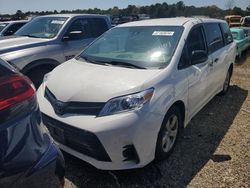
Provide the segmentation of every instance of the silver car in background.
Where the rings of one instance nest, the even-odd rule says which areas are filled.
[[[37,17],[16,32],[14,36],[2,39],[0,39],[0,57],[20,69],[22,73],[26,74],[34,83],[37,88],[42,81],[44,75],[61,63],[70,59],[80,52],[89,44],[103,33],[111,28],[111,24],[109,18],[106,16],[101,15],[79,14],[59,14],[57,15],[50,15]]]

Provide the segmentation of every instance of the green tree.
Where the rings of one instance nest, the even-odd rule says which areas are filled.
[[[244,15],[244,11],[240,8],[238,7],[234,7],[232,11],[232,14],[239,15]]]
[[[246,9],[246,11],[250,12],[250,4]]]
[[[119,8],[116,6],[112,8],[110,13],[112,14],[110,15],[119,15]]]
[[[185,5],[183,1],[180,1],[176,3],[176,5],[177,9],[183,11],[185,9]]]

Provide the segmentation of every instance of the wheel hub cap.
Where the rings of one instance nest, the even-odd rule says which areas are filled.
[[[170,117],[166,124],[164,128],[164,134],[162,140],[162,148],[164,152],[166,152],[170,151],[174,144],[177,136],[178,128],[178,119],[176,115],[174,115]]]

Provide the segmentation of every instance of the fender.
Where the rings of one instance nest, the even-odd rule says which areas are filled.
[[[57,61],[53,59],[39,59],[41,60],[36,60],[30,63],[24,67],[21,71],[23,74],[26,74],[31,70],[37,67],[44,65],[49,65],[55,67],[61,64]]]

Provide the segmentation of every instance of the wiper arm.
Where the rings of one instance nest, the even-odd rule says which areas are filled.
[[[119,61],[106,61],[108,62],[104,62],[102,63],[113,65],[125,67],[130,68],[145,69],[147,68],[140,66],[139,66],[131,63]]]
[[[124,67],[131,68],[142,69],[146,69],[145,67],[139,66],[131,63],[119,61],[97,61],[88,57],[84,56],[78,56],[76,59],[78,60],[83,59],[88,62],[90,63],[102,65],[111,65]]]
[[[25,36],[33,38],[42,38],[37,36],[31,35],[27,35],[29,34],[25,35],[19,35],[21,36]]]
[[[101,62],[94,60],[85,56],[79,56],[74,59],[81,60],[82,59],[87,62],[95,64],[100,64]]]

